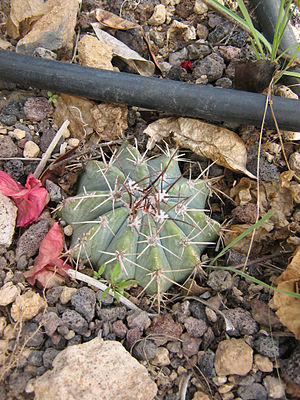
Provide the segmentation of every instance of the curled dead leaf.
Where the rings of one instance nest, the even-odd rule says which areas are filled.
[[[200,155],[211,159],[220,165],[235,171],[244,173],[253,179],[257,178],[246,169],[247,155],[245,144],[237,134],[227,129],[195,119],[189,118],[176,118],[170,117],[155,121],[149,125],[144,131],[151,138],[148,143],[148,147],[152,148],[156,142],[168,137],[172,134],[176,144],[182,147],[190,149]]]
[[[108,141],[118,139],[124,136],[124,131],[128,128],[127,119],[128,109],[126,105],[119,105],[113,104],[103,103],[96,106],[90,111],[94,119],[94,128],[97,133],[101,139]]]
[[[273,303],[274,307],[277,309],[276,314],[283,325],[287,327],[290,331],[294,333],[296,339],[300,340],[300,299],[283,293],[278,292],[274,292]],[[292,292],[299,293],[300,269],[300,247],[299,245],[290,263],[287,267],[285,271],[277,278],[276,283],[278,289],[284,290]]]
[[[105,43],[110,46],[113,50],[114,55],[120,58],[130,66],[134,70],[141,75],[146,76],[152,76],[155,70],[155,66],[153,62],[145,59],[136,52],[123,43],[113,36],[101,29],[101,25],[98,23],[91,23],[92,26],[97,37],[100,41]]]
[[[110,12],[100,8],[98,8],[95,13],[96,19],[102,24],[106,26],[114,29],[127,30],[131,29],[140,28],[141,27],[137,24],[133,22],[124,19]]]
[[[255,230],[254,240],[251,253],[252,255],[256,255],[260,254],[263,247],[263,242],[269,240],[270,234],[270,230],[272,229],[273,225],[268,222],[267,220]],[[252,225],[246,224],[238,224],[230,226],[229,230],[225,232],[224,237],[224,243],[226,247],[235,239],[247,229]],[[251,241],[252,232],[230,247],[234,250],[242,254],[247,254]]]
[[[66,120],[70,120],[69,128],[71,132],[73,137],[80,139],[89,135],[93,132],[93,125],[94,121],[90,111],[94,107],[95,103],[89,100],[76,96],[69,95],[65,94],[60,94],[55,105],[55,111],[53,115],[53,118],[56,124],[59,126]]]

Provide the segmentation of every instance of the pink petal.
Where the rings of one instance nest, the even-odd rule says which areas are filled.
[[[24,187],[13,179],[9,175],[2,171],[0,171],[0,190],[2,194],[10,197],[14,195],[17,195],[20,191],[24,190]]]
[[[23,227],[36,220],[40,215],[46,204],[48,192],[44,187],[43,189],[41,182],[31,174],[27,177],[25,188],[4,172],[0,170],[0,189],[3,194],[12,198],[18,207],[17,226]]]
[[[71,267],[59,258],[63,248],[63,236],[60,230],[57,222],[55,222],[41,243],[38,256],[34,266],[28,271],[23,274],[32,286],[37,281],[44,287],[48,288],[62,282],[68,275],[66,272]]]

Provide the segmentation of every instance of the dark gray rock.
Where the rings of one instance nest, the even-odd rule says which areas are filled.
[[[240,397],[244,400],[267,400],[267,392],[265,388],[262,385],[258,383],[254,383],[248,386],[241,386],[239,387],[237,392]]]
[[[202,58],[210,54],[212,50],[211,50],[210,46],[207,45],[202,43],[200,44],[195,43],[188,45],[188,59],[192,60],[196,60],[200,58]]]
[[[63,286],[54,286],[54,287],[48,290],[46,294],[47,303],[50,305],[55,305],[59,300],[61,294],[63,290]]]
[[[82,336],[80,335],[75,335],[73,338],[68,341],[68,346],[74,345],[81,344],[82,340]]]
[[[227,333],[231,336],[237,337],[247,335],[253,335],[258,332],[258,325],[251,315],[249,311],[238,307],[238,308],[223,311],[232,324],[235,329]]]
[[[48,126],[43,126],[46,125],[41,123],[40,125],[42,126],[43,130],[43,132],[40,139],[40,143],[39,146],[42,152],[46,152],[56,133],[56,131],[52,128]],[[65,139],[61,138],[58,143],[54,149],[54,152],[59,152],[60,145],[65,141],[63,140]]]
[[[24,166],[22,161],[20,160],[9,160],[4,163],[4,171],[14,179],[18,182],[24,173]]]
[[[281,371],[287,376],[288,380],[292,382],[296,386],[300,387],[300,344],[298,341],[298,344],[290,356],[287,360],[282,360],[282,366]]]
[[[129,328],[133,328],[137,327],[142,331],[149,326],[151,322],[149,317],[147,313],[143,311],[142,312],[138,311],[134,311],[134,312],[127,316],[127,324]]]
[[[31,365],[38,367],[42,366],[43,364],[43,356],[44,352],[41,350],[33,350],[29,355],[28,359],[28,363]]]
[[[38,252],[41,242],[47,233],[49,229],[49,220],[42,220],[38,222],[31,225],[20,237],[17,242],[16,257],[17,259],[24,255],[28,258],[32,257]]]
[[[216,374],[214,367],[214,363],[215,353],[211,350],[209,349],[203,353],[200,357],[198,363],[199,368],[206,378],[210,379],[217,375]]]
[[[185,318],[184,325],[188,333],[191,337],[199,337],[203,336],[207,329],[207,325],[205,321],[203,320],[192,317]]]
[[[44,334],[40,331],[39,324],[37,323],[25,323],[21,334],[21,344],[24,344],[26,340],[26,346],[29,347],[39,348],[43,345],[44,341]]]
[[[211,43],[215,44],[220,42],[223,38],[229,34],[232,28],[232,24],[228,22],[226,22],[222,24],[216,26],[213,31],[209,33],[208,37],[208,41]]]
[[[97,309],[97,314],[100,319],[104,321],[108,321],[113,322],[117,320],[118,319],[122,320],[125,318],[126,314],[127,311],[125,306],[119,306],[115,307],[103,308]]]
[[[221,292],[227,290],[231,288],[233,283],[231,274],[227,271],[223,270],[218,270],[214,271],[209,274],[209,278],[207,282],[208,286],[209,286],[214,290],[218,292]]]
[[[59,350],[58,350],[53,347],[48,347],[44,352],[42,357],[43,361],[43,364],[46,369],[52,368],[52,363],[54,359],[59,352]]]
[[[257,352],[270,358],[279,357],[279,341],[276,339],[269,336],[262,336],[260,337],[254,341],[254,348]]]
[[[101,297],[104,291],[99,290],[96,294],[96,298],[98,302],[102,302],[100,303],[104,306],[112,305],[114,302],[114,296],[112,296],[109,294],[107,294],[102,300]]]
[[[0,135],[0,158],[13,157],[17,156],[18,154],[18,148],[14,143],[12,139],[8,136]],[[0,120],[1,122],[1,117]]]
[[[225,77],[218,79],[215,83],[215,85],[216,87],[220,87],[228,89],[228,88],[232,88],[232,80],[227,77]]]
[[[259,171],[260,179],[267,182],[279,181],[279,170],[275,164],[268,161],[264,150],[261,150],[260,157],[260,166]],[[247,152],[247,169],[255,175],[256,175],[257,171],[257,164],[258,146],[259,145],[255,144],[249,148]]]
[[[150,340],[142,340],[135,345],[133,349],[133,356],[139,360],[148,361],[153,359],[156,355],[158,347]]]
[[[198,319],[202,320],[207,321],[207,319],[205,311],[205,306],[201,303],[197,301],[192,301],[190,304],[189,309],[191,313],[192,316]]]
[[[89,322],[93,319],[95,314],[96,296],[95,292],[91,289],[87,287],[83,287],[79,289],[74,293],[73,294],[71,299],[71,303],[77,312],[84,316],[85,319]]]
[[[8,385],[9,389],[14,396],[19,396],[25,389],[29,379],[33,376],[32,375],[25,372],[21,372],[17,370],[14,370],[9,376],[9,381]]]
[[[62,190],[60,187],[50,180],[47,179],[46,182],[45,186],[49,194],[51,201],[58,203],[59,202],[63,199]]]
[[[15,124],[17,120],[17,117],[14,115],[9,114],[11,115],[4,114],[6,115],[0,115],[0,122],[1,122],[6,125],[9,126],[11,126]]]
[[[62,324],[67,326],[70,329],[74,330],[76,333],[81,334],[85,333],[88,329],[88,324],[86,320],[77,312],[74,310],[66,310],[62,315]]]
[[[214,53],[207,56],[198,62],[197,63],[193,70],[193,75],[195,79],[201,78],[201,76],[206,75],[208,79],[209,82],[213,82],[222,77],[224,69],[225,69],[225,64],[223,58],[218,55],[219,54]]]

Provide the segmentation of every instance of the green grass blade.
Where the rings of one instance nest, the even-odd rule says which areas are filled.
[[[244,0],[237,0],[238,5],[247,24],[254,39],[260,53],[263,57],[264,58],[265,58],[264,53],[263,47],[262,47],[260,39],[258,35],[257,36],[257,31],[254,26],[251,18],[243,1]]]
[[[283,75],[290,76],[298,78],[300,78],[300,73],[291,71],[287,71],[283,72]]]
[[[246,229],[246,230],[239,235],[230,243],[223,249],[221,250],[217,256],[213,259],[209,265],[212,266],[217,259],[219,258],[228,250],[235,244],[250,233],[261,225],[268,219],[272,216],[273,212],[271,211],[270,211],[255,224]]]
[[[234,21],[243,28],[250,34],[252,35],[252,32],[249,26],[245,20],[230,10],[226,7],[222,5],[215,0],[205,0],[206,3],[214,8],[224,15],[224,14]],[[268,41],[259,31],[254,28],[253,24],[252,23],[252,28],[260,42],[264,44],[264,45],[270,54],[272,50],[272,48],[271,44]],[[266,58],[264,52],[260,55],[265,59]]]
[[[227,270],[235,273],[254,283],[261,285],[271,290],[286,294],[296,298],[300,298],[300,294],[280,289],[277,288],[265,283],[266,282],[261,281],[258,279],[249,275],[248,274],[233,267],[215,266],[214,265],[213,269]]]

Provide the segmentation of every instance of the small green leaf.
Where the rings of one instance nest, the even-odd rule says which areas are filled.
[[[106,264],[102,264],[99,268],[98,271],[98,275],[101,276],[102,276],[105,270],[106,266]]]
[[[115,289],[114,294],[114,295],[118,303],[120,303],[120,295]]]
[[[110,276],[112,280],[114,280],[119,276],[121,268],[120,266],[120,262],[118,261],[115,265],[113,269],[110,272]]]
[[[50,91],[47,92],[48,97],[51,97],[53,93]]]
[[[103,292],[101,296],[100,295],[100,300],[98,301],[102,301],[109,292],[110,288],[106,288]]]
[[[124,288],[128,287],[137,283],[138,282],[134,280],[130,280],[126,281],[124,280],[122,281],[117,284],[118,288]]]

